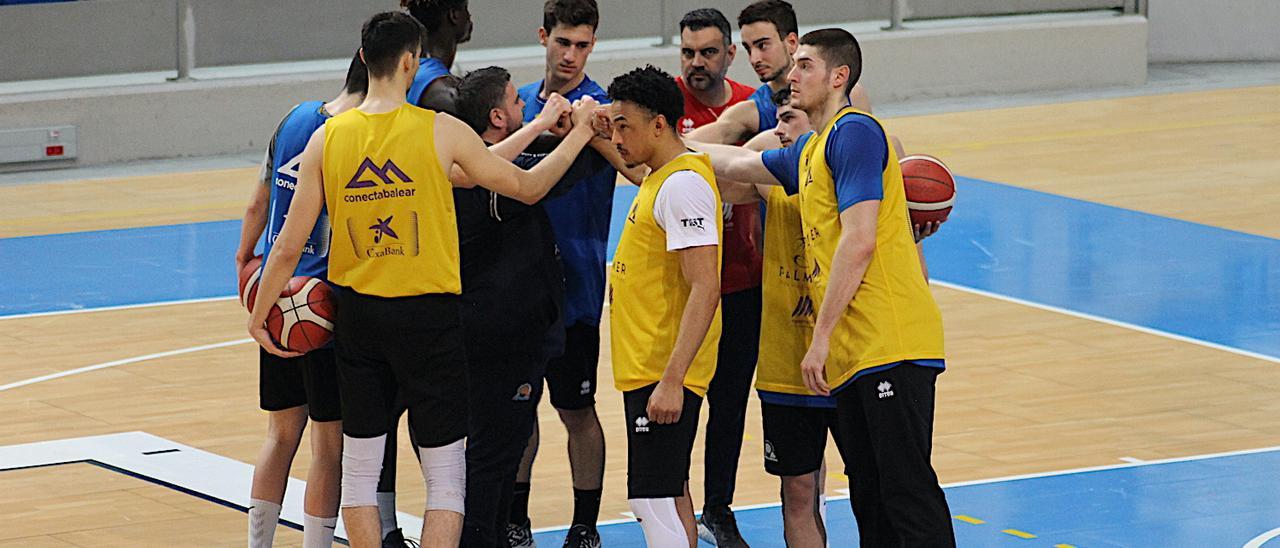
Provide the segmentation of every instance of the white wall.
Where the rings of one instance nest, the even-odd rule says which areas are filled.
[[[1280,0],[1154,0],[1150,2],[1148,15],[1150,22],[1149,55],[1151,62],[1254,61],[1280,61]]]

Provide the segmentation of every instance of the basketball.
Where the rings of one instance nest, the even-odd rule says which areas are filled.
[[[261,275],[262,255],[257,255],[248,262],[244,266],[239,273],[238,292],[241,304],[251,313],[252,313],[257,291],[259,279]]]
[[[911,155],[901,159],[900,164],[904,182],[907,202],[912,224],[919,225],[929,222],[941,222],[947,219],[955,201],[955,182],[950,170],[937,158],[926,155]]]
[[[336,309],[331,289],[319,278],[296,276],[290,279],[280,297],[268,313],[266,324],[268,333],[281,347],[291,351],[305,353],[324,346],[332,340],[333,322],[336,316]]]

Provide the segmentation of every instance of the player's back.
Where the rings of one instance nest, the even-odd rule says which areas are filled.
[[[282,121],[273,136],[269,150],[269,183],[271,187],[263,255],[265,261],[282,229],[297,185],[302,153],[315,130],[322,126],[330,118],[323,101],[308,101],[295,106]],[[330,240],[330,225],[327,210],[322,209],[304,247],[294,276],[327,277]]]

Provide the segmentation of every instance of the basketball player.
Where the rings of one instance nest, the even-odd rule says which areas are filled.
[[[733,499],[751,381],[756,363],[760,321],[760,286],[762,262],[759,241],[761,229],[760,208],[755,203],[738,205],[725,204],[723,212],[723,254],[721,282],[724,329],[719,345],[716,373],[707,392],[709,415],[706,429],[704,479],[704,505],[699,524],[699,535],[708,542],[726,548],[745,547],[730,506]],[[687,13],[680,22],[681,60],[682,78],[676,78],[684,99],[685,112],[678,125],[682,135],[715,121],[724,110],[751,97],[753,90],[725,77],[736,52],[728,19],[717,9],[698,9]]]
[[[273,542],[292,461],[309,417],[313,422],[311,441],[312,457],[304,503],[304,548],[331,547],[337,518],[341,472],[341,418],[337,371],[331,346],[294,358],[280,358],[260,349],[260,407],[268,413],[268,437],[259,454],[254,470],[249,511],[249,548],[269,548]],[[253,258],[256,243],[267,230],[262,259],[266,261],[281,230],[297,184],[297,161],[312,133],[329,118],[353,108],[364,99],[368,83],[366,69],[357,52],[349,67],[342,92],[329,102],[312,101],[299,104],[282,120],[271,139],[255,194],[245,214],[236,260],[237,272]],[[294,275],[326,279],[328,267],[329,227],[327,214],[322,210],[308,238]]]
[[[462,315],[470,372],[471,426],[467,449],[467,493],[462,546],[475,547],[507,546],[508,513],[517,469],[532,429],[546,361],[545,334],[556,322],[563,304],[563,276],[549,219],[540,203],[529,206],[479,187],[454,189],[460,242],[463,301]],[[488,143],[500,143],[519,134],[523,121],[523,104],[505,69],[490,67],[471,72],[458,84],[457,114]],[[547,197],[563,193],[608,165],[598,153],[583,152]],[[547,107],[530,127],[548,119],[553,124],[560,116],[557,101],[568,103],[555,94]],[[521,167],[533,166],[545,156],[522,153],[514,162]],[[579,108],[582,126],[589,126],[592,113]],[[606,141],[593,139],[593,146],[610,146]]]
[[[467,0],[401,0],[400,5],[426,28],[427,34],[419,69],[407,98],[408,103],[428,109],[444,112],[452,108],[456,95],[457,78],[450,74],[457,53],[458,45],[470,41],[473,25]]]
[[[798,45],[798,26],[794,8],[784,0],[759,0],[744,8],[738,18],[743,47],[748,54],[751,64],[762,84],[748,100],[728,108],[715,122],[690,133],[688,137],[699,142],[734,144],[743,142],[759,133],[773,129],[776,118],[776,108],[770,98],[776,91],[787,87],[787,77],[793,65],[792,57]],[[853,105],[867,112],[871,110],[865,92],[860,85],[856,85],[848,96]]]
[[[820,132],[802,137],[788,148],[757,153],[734,147],[706,146],[720,174],[730,179],[755,184],[781,183],[788,193],[799,193],[807,261],[813,263],[808,286],[816,315],[812,338],[800,366],[805,385],[815,395],[835,395],[842,450],[851,484],[851,501],[863,546],[955,546],[946,500],[930,461],[936,376],[945,368],[940,314],[926,283],[910,229],[902,179],[896,154],[878,120],[848,105],[848,93],[861,75],[861,51],[853,36],[841,29],[822,29],[801,37],[789,78],[792,106],[805,112]]]
[[[572,523],[564,546],[597,546],[600,540],[596,529],[602,492],[605,456],[604,434],[595,409],[600,338],[600,324],[604,295],[606,250],[618,170],[638,183],[637,170],[628,170],[612,145],[601,151],[613,167],[607,165],[563,194],[544,202],[564,267],[565,305],[561,323],[548,346],[562,347],[547,364],[545,378],[550,401],[568,432],[568,451],[574,499]],[[588,96],[605,105],[609,96],[584,71],[595,42],[600,13],[595,0],[546,0],[538,33],[539,41],[546,49],[545,78],[522,87],[517,91],[524,102],[524,121],[535,120],[545,108],[551,95],[558,94],[573,102]],[[516,548],[534,546],[528,511],[531,468],[538,449],[537,421],[519,470],[509,513],[508,540]]]
[[[608,108],[612,140],[625,160],[651,168],[629,210],[613,263],[609,289],[613,370],[616,387],[623,393],[628,439],[628,497],[631,509],[641,523],[648,546],[695,546],[698,540],[688,488],[688,475],[701,402],[714,373],[720,325],[719,242],[721,231],[721,202],[709,161],[704,155],[690,152],[679,137],[675,124],[683,115],[683,100],[677,84],[665,73],[651,66],[631,71],[611,82],[609,93],[614,102]]]
[[[343,420],[342,509],[352,547],[379,546],[381,538],[375,493],[384,454],[385,436],[401,401],[408,409],[428,491],[421,539],[426,546],[457,546],[460,536],[465,495],[466,376],[458,297],[461,290],[457,229],[448,171],[456,164],[478,185],[530,203],[543,197],[591,137],[587,130],[570,132],[560,146],[531,171],[523,171],[489,152],[471,129],[457,119],[406,104],[405,97],[419,66],[423,28],[415,19],[399,11],[377,14],[363,26],[361,55],[369,69],[369,92],[363,104],[330,120],[313,134],[302,154],[298,189],[271,259],[265,266],[249,332],[266,350],[284,358],[298,355],[277,347],[263,325],[268,313],[291,273],[322,206],[328,208],[333,234],[329,265],[338,304],[335,324],[336,358],[341,376]]]

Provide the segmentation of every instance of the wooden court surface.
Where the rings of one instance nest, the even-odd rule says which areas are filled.
[[[949,368],[939,381],[934,457],[943,483],[1120,462],[1119,457],[1173,457],[1274,445],[1280,437],[1280,378],[1274,363],[936,286],[946,328]],[[1272,237],[1280,237],[1276,184],[1280,178],[1280,86],[1113,99],[891,119],[885,123],[912,151],[938,155],[960,174]],[[90,372],[0,392],[0,446],[137,429],[245,462],[254,460],[267,420],[257,408],[256,349],[244,344]],[[202,500],[88,466],[72,465],[0,474],[0,546],[243,545],[244,515]],[[238,218],[251,187],[254,169],[0,187],[0,237],[155,225]],[[0,321],[0,384],[123,358],[244,338],[244,313],[233,300]],[[530,506],[535,527],[568,523],[572,505],[563,429],[544,402],[542,441]],[[598,406],[609,446],[602,519],[614,519],[627,509],[625,498],[625,444],[620,396],[612,390],[605,343]],[[753,395],[738,481],[737,505],[777,501],[778,482],[762,472],[759,410]],[[407,445],[400,458],[400,510],[420,510],[425,494]],[[701,451],[695,448],[692,488],[696,498],[701,490]],[[293,471],[304,478],[309,460],[305,439]],[[300,535],[281,527],[280,544],[300,543]],[[843,479],[833,474],[828,489],[844,487]],[[840,462],[831,448],[828,462]]]

